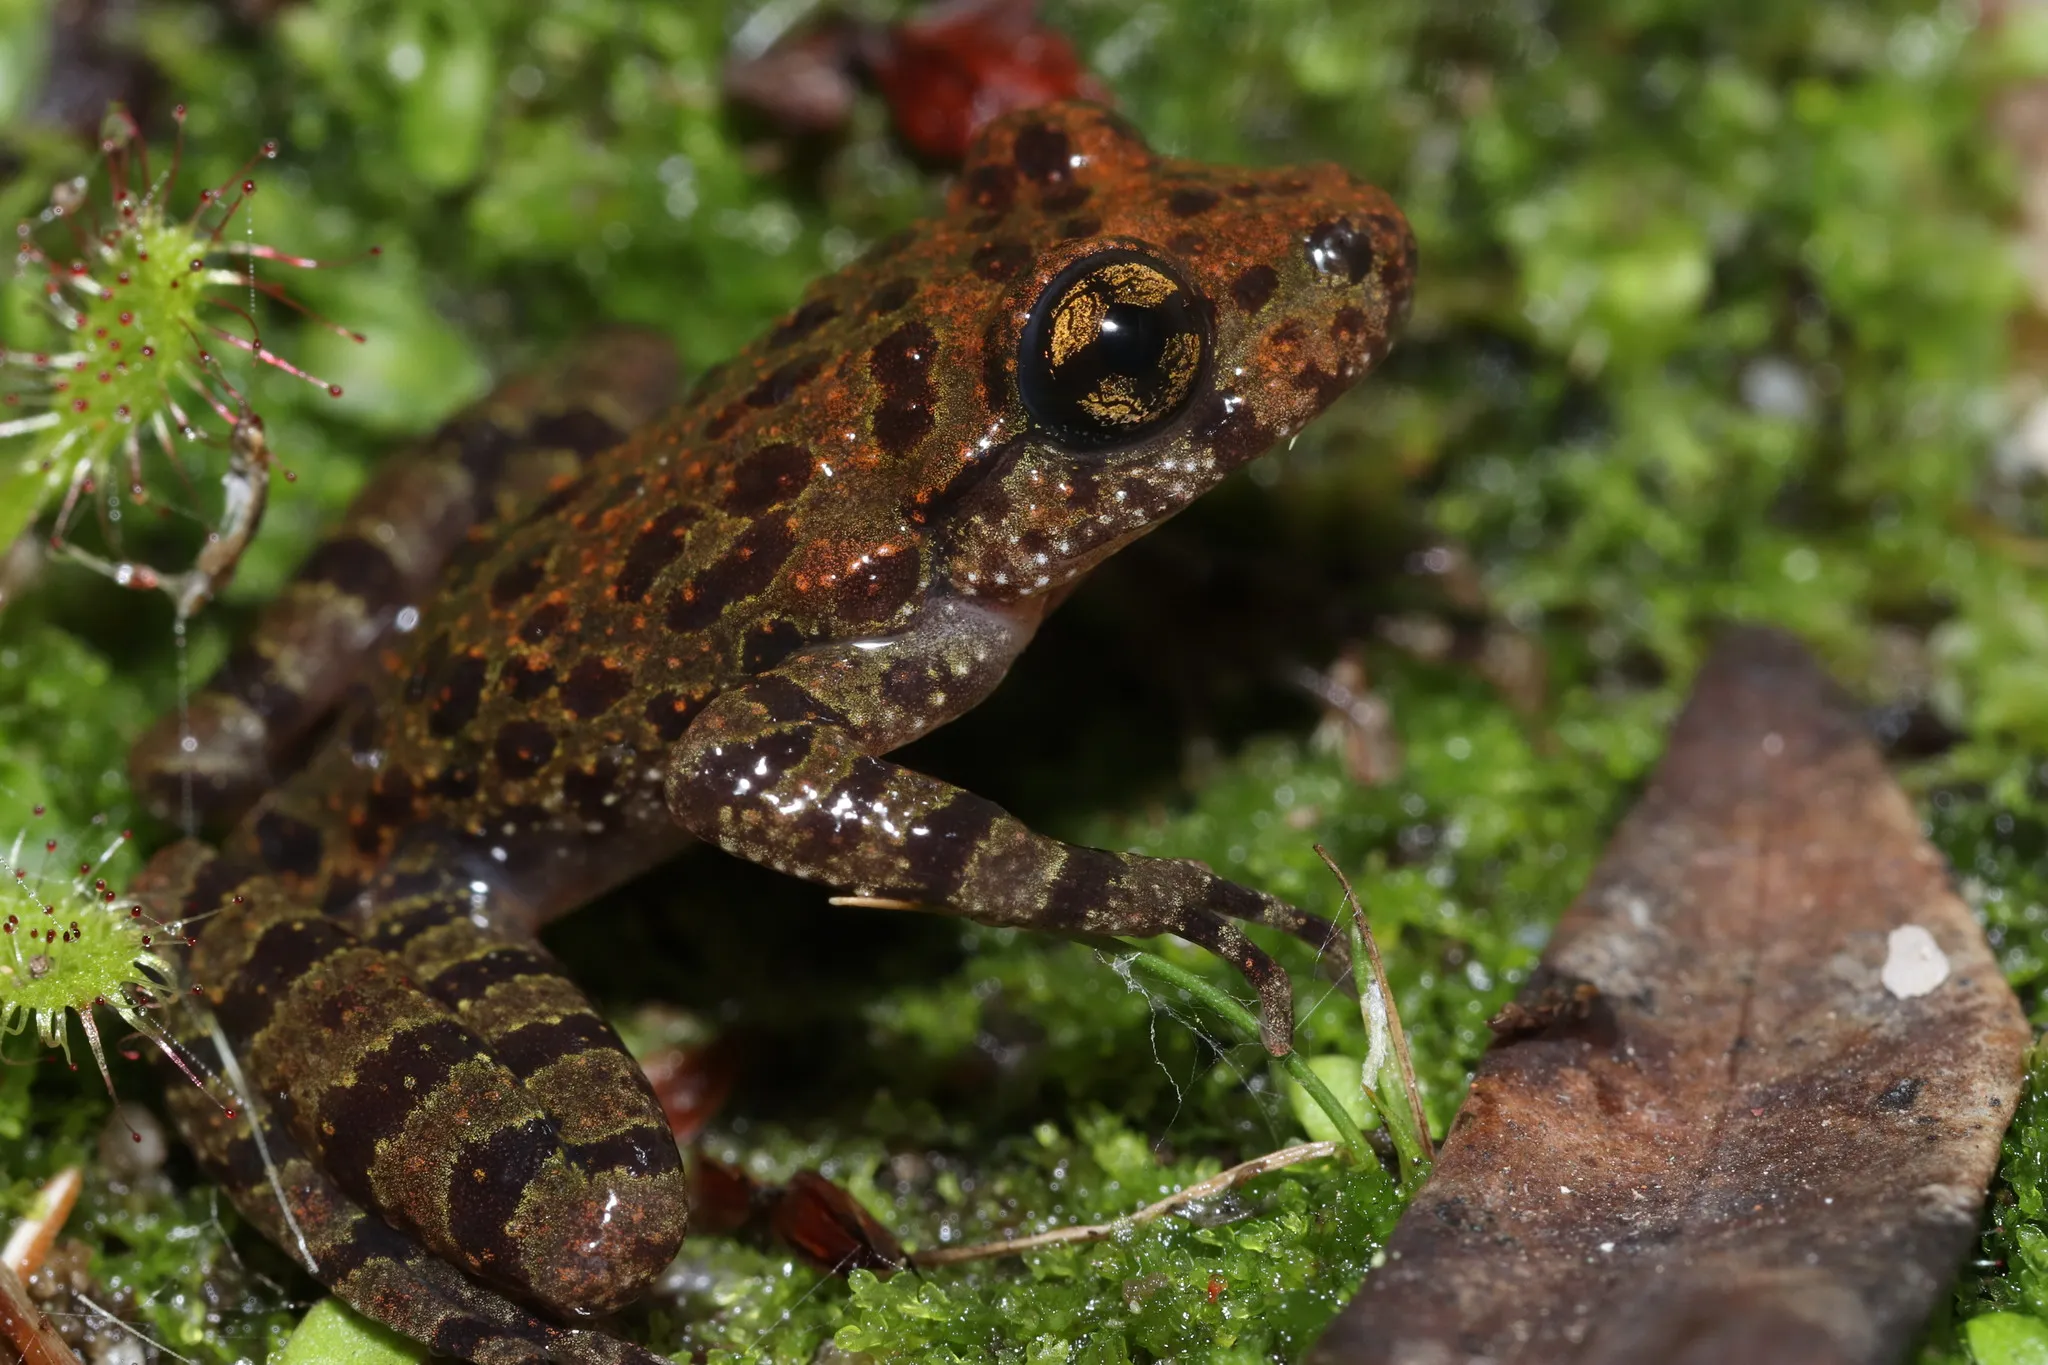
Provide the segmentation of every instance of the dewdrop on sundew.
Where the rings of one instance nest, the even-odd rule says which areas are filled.
[[[0,349],[0,546],[10,542],[54,500],[61,499],[49,540],[54,547],[132,587],[168,589],[184,614],[223,584],[261,515],[270,461],[260,442],[249,440],[253,412],[214,354],[222,345],[340,396],[341,389],[306,373],[268,347],[253,311],[257,294],[305,313],[280,287],[255,276],[258,261],[312,269],[322,264],[229,234],[257,187],[250,169],[278,153],[269,141],[225,184],[202,190],[188,218],[170,212],[181,159],[184,108],[178,107],[179,151],[161,176],[152,177],[147,149],[134,118],[116,105],[104,121],[100,146],[107,174],[107,203],[95,204],[84,175],[58,184],[37,220],[18,225],[17,271],[40,276],[40,293],[62,336],[47,350]],[[220,516],[194,570],[169,574],[123,561],[118,549],[123,494],[131,505],[185,503],[193,486],[180,453],[224,445],[230,452]],[[112,560],[89,554],[70,544],[67,531],[88,503],[96,511]],[[170,486],[152,490],[144,465],[160,456],[176,475]],[[358,343],[362,335],[318,319]]]
[[[143,1013],[175,995],[176,969],[155,947],[157,937],[169,931],[147,919],[141,907],[122,900],[108,885],[103,871],[131,836],[123,830],[94,861],[71,863],[59,837],[37,838],[25,830],[17,834],[0,870],[0,1051],[10,1037],[33,1029],[44,1047],[63,1051],[70,1061],[67,1015],[77,1014],[110,1095],[113,1088],[93,1010],[102,1004],[161,1048],[174,1049],[164,1031]]]

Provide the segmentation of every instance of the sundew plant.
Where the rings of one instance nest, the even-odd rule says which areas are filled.
[[[1189,858],[1327,915],[1341,903],[1316,843],[1351,877],[1381,938],[1433,1128],[1445,1130],[1487,1033],[1634,795],[1717,622],[1746,618],[1797,631],[1867,705],[2029,1011],[2048,1024],[2048,421],[2021,101],[2048,73],[2048,24],[2026,9],[1965,4],[1596,0],[1047,0],[1042,11],[1158,147],[1218,162],[1339,161],[1400,201],[1422,245],[1414,319],[1384,371],[1281,451],[1109,564],[1056,615],[995,698],[905,755],[1063,837]],[[65,9],[32,0],[0,12],[0,138],[14,167],[0,209],[30,219],[94,158],[102,103],[82,119],[56,93],[105,75],[161,158],[181,101],[192,184],[223,185],[270,138],[254,232],[314,259],[384,247],[374,267],[295,276],[293,296],[369,337],[361,346],[287,310],[265,313],[264,344],[345,395],[254,366],[244,389],[295,470],[223,596],[190,623],[182,671],[168,601],[53,573],[0,615],[0,780],[72,828],[103,811],[148,851],[179,834],[142,818],[122,776],[126,744],[217,663],[377,462],[509,372],[608,321],[663,328],[699,371],[795,302],[806,282],[938,201],[945,173],[904,153],[872,94],[839,133],[792,136],[723,99],[720,69],[737,41],[756,51],[805,7],[673,0],[306,0],[285,4],[144,3],[84,43]],[[733,1086],[703,1145],[766,1181],[820,1169],[916,1250],[1119,1218],[1188,1182],[1308,1135],[1288,1084],[1184,994],[1124,973],[1109,949],[823,902],[821,893],[699,851],[548,929],[546,940],[638,1042],[679,1027],[732,1042]],[[779,1248],[702,1236],[624,1329],[679,1359],[1137,1362],[1293,1360],[1364,1277],[1400,1210],[1395,1190],[1326,1160],[1297,1165],[1118,1238],[888,1277],[819,1275]],[[140,1329],[189,1360],[261,1358],[317,1292],[176,1164],[148,1199],[91,1174],[73,1223],[98,1284],[126,1288]],[[2048,1329],[2048,1121],[2034,1097],[2013,1129],[1978,1257],[1918,1349],[1923,1362],[2008,1361]],[[0,1069],[0,1212],[18,1211],[51,1170],[92,1156],[107,1104],[95,1078],[55,1065]],[[1332,1076],[1366,1056],[1360,1012],[1281,943],[1298,983],[1299,1046]],[[1341,657],[1384,719],[1386,763],[1365,775],[1353,759],[1360,715],[1303,686]],[[1173,944],[1150,946],[1224,990],[1242,989],[1223,966]],[[171,1081],[117,1059],[115,1086],[135,1098]],[[11,348],[32,319],[20,305],[0,320]]]

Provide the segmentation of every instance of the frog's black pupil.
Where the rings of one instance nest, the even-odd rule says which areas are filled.
[[[1110,304],[1102,322],[1097,343],[1104,369],[1146,382],[1158,373],[1170,332],[1160,316],[1162,309],[1124,303]]]
[[[1191,398],[1209,345],[1204,312],[1177,272],[1155,258],[1135,250],[1117,249],[1086,257],[1062,270],[1035,303],[1019,347],[1019,393],[1037,428],[1072,448],[1094,449],[1135,440],[1160,429],[1184,412]]]

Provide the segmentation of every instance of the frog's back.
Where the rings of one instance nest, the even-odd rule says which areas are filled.
[[[1216,477],[1298,427],[1377,356],[1358,339],[1382,334],[1406,298],[1413,248],[1391,203],[1335,168],[1266,173],[1157,158],[1112,113],[1072,105],[1004,128],[967,166],[946,213],[897,235],[821,283],[765,336],[703,378],[677,410],[602,454],[511,524],[479,527],[338,728],[336,742],[243,826],[273,871],[357,883],[397,848],[427,840],[460,848],[481,877],[517,885],[538,912],[631,874],[683,842],[663,804],[660,758],[715,696],[813,644],[901,633],[940,596],[1004,603],[1056,591]],[[1141,465],[1102,460],[1116,487],[1034,472],[1031,447],[1046,425],[1019,393],[1020,333],[1055,277],[1098,260],[1123,273],[1118,289],[1183,291],[1215,339],[1174,381],[1175,428],[1151,438],[1143,393],[1117,419],[1155,445]],[[1358,207],[1359,266],[1380,272],[1381,317],[1326,305],[1307,261],[1330,202]]]

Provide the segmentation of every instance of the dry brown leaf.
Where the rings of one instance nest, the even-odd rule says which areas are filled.
[[[1944,867],[1849,706],[1801,646],[1774,631],[1731,631],[1702,672],[1649,790],[1622,826],[1481,1066],[1431,1179],[1395,1230],[1387,1258],[1310,1354],[1312,1365],[1584,1365],[1898,1361],[1970,1243],[2019,1086],[2029,1029],[1974,920],[1950,889]]]

